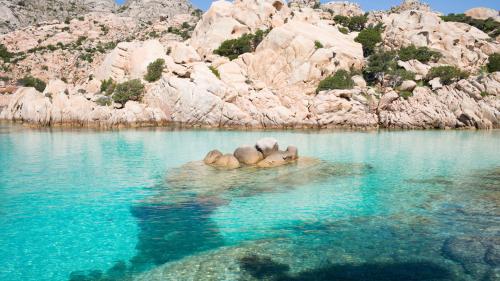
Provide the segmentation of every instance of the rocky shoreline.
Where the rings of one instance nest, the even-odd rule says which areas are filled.
[[[311,1],[286,3],[280,0],[261,0],[257,2],[240,0],[233,2],[216,1],[204,15],[177,15],[172,21],[161,19],[143,27],[136,27],[140,39],[129,40],[118,22],[127,22],[133,28],[133,18],[112,14],[99,27],[97,19],[91,15],[69,22],[19,30],[0,36],[0,44],[5,44],[7,53],[16,51],[21,46],[36,46],[32,54],[20,62],[3,64],[16,79],[28,69],[43,76],[45,80],[39,81],[30,76],[26,81],[37,84],[38,89],[0,80],[0,119],[25,123],[35,126],[53,126],[103,128],[166,126],[189,128],[290,129],[500,129],[500,73],[491,61],[500,54],[500,44],[494,32],[488,33],[466,23],[451,21],[417,1],[409,0],[389,11],[364,13],[359,6],[351,3],[329,3],[318,6]],[[52,65],[60,63],[69,47],[82,52],[73,66],[67,65],[55,72],[51,70]],[[78,59],[93,55],[88,51],[103,45],[95,41],[101,39],[113,44],[83,67]],[[54,49],[58,57],[47,58],[50,51],[43,39],[50,35],[50,42],[65,39]],[[487,9],[475,9],[467,12],[467,17],[484,18],[495,13]],[[363,42],[363,35],[370,32],[381,38],[378,42]],[[111,27],[113,36],[98,33]],[[74,76],[72,81],[60,76],[66,72]],[[48,69],[39,62],[53,59]],[[241,48],[243,43],[246,51],[231,54]]]

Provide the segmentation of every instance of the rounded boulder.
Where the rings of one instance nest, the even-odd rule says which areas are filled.
[[[260,161],[264,158],[263,154],[254,147],[250,146],[241,146],[235,150],[233,155],[234,155],[239,162],[246,165],[254,165]]]
[[[218,150],[212,150],[206,155],[203,161],[206,164],[211,164],[215,163],[218,159],[219,158],[224,155]]]

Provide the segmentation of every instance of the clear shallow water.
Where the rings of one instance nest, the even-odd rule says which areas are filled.
[[[273,132],[134,130],[99,132],[84,130],[33,130],[11,125],[0,126],[0,280],[97,280],[100,274],[115,280],[133,278],[165,263],[202,262],[205,255],[224,268],[225,259],[238,261],[242,273],[255,278],[273,278],[279,280],[310,280],[306,275],[324,276],[323,280],[360,280],[376,272],[384,274],[378,280],[409,280],[401,271],[410,272],[420,280],[498,280],[500,252],[500,132],[445,131],[366,132]],[[293,144],[299,148],[300,155],[321,159],[321,163],[309,170],[281,170],[262,173],[244,172],[234,175],[208,172],[206,182],[201,171],[183,164],[200,159],[213,148],[228,152],[241,144],[251,144],[265,135],[277,138],[282,147]],[[288,269],[283,272],[269,272],[259,262],[274,266],[276,259]],[[249,248],[255,255],[243,260],[233,252]],[[352,271],[350,279],[336,273]],[[217,275],[214,280],[235,280]],[[414,274],[428,271],[433,274],[420,276]],[[180,269],[167,267],[168,274]],[[180,280],[183,276],[180,272],[175,279]]]

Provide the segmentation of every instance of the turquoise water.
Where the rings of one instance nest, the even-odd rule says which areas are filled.
[[[261,257],[238,260],[242,273],[257,279],[282,280],[312,280],[307,276],[325,276],[321,280],[409,280],[402,272],[411,272],[419,280],[498,280],[500,271],[500,131],[291,132],[285,131],[258,132],[149,129],[98,132],[87,130],[31,129],[5,124],[0,126],[0,272],[0,280],[13,281],[105,280],[130,280],[166,263],[178,263],[212,255],[234,260],[230,251],[249,248],[252,243],[268,243],[265,250],[253,245],[252,251]],[[239,144],[253,144],[260,137],[274,136],[283,148],[291,144],[298,147],[300,155],[314,158],[314,165],[307,169],[297,165],[272,171],[252,171],[220,172],[183,164],[201,159],[213,148],[230,153]],[[253,266],[263,260],[268,265],[274,265],[273,258],[287,263],[284,272],[266,272],[267,267]],[[349,278],[337,273],[353,271]],[[418,278],[423,271],[432,273]],[[209,280],[236,280],[219,278]]]

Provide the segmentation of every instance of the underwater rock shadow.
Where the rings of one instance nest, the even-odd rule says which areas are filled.
[[[132,206],[130,211],[137,220],[139,229],[138,238],[138,242],[136,248],[138,252],[131,260],[132,268],[136,271],[149,264],[160,265],[199,252],[216,248],[224,245],[223,239],[219,232],[215,223],[210,220],[209,216],[217,206],[210,202],[197,202],[191,201],[173,205],[149,204],[144,203]]]
[[[357,265],[351,264],[347,264],[329,265],[322,267],[293,274],[288,273],[290,268],[288,265],[279,263],[274,261],[268,257],[261,257],[254,255],[250,255],[239,260],[240,267],[254,278],[278,281],[332,281],[336,280],[343,281],[359,281],[363,280],[378,281],[417,281],[440,280],[450,280],[451,276],[450,272],[446,269],[440,266],[430,262],[381,263],[370,263]]]

